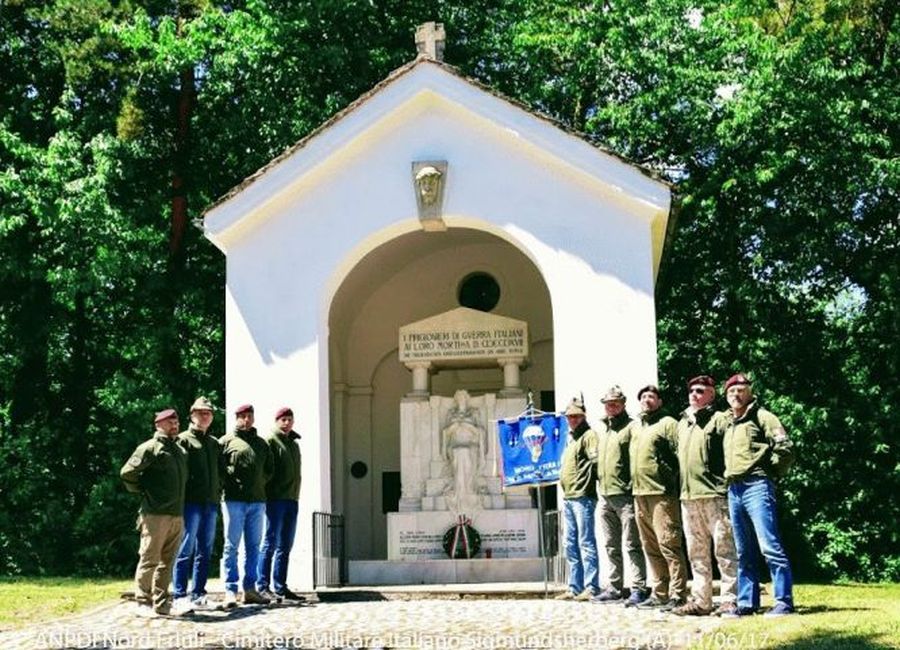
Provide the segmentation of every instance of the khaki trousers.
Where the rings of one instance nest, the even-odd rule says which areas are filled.
[[[653,593],[660,600],[672,599],[687,600],[687,574],[681,535],[681,520],[678,497],[660,495],[634,496],[638,528],[644,553],[647,559]]]
[[[681,501],[689,558],[693,575],[692,597],[697,603],[706,608],[712,609],[713,575],[711,545],[713,549],[721,577],[721,594],[724,602],[736,602],[737,565],[737,556],[730,518],[727,496],[707,498]]]
[[[645,585],[645,561],[635,520],[633,498],[629,493],[625,495],[600,496],[598,507],[598,514],[606,557],[606,585],[621,591],[624,585],[623,549],[633,589],[643,589]]]
[[[139,560],[135,574],[135,597],[138,603],[152,606],[156,611],[165,611],[170,607],[168,588],[171,581],[174,559],[180,544],[183,532],[183,516],[143,514],[138,517],[138,528],[140,535]]]

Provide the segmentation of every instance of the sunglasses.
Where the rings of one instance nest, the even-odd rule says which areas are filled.
[[[702,394],[706,392],[708,388],[698,387],[694,387],[696,388],[691,388],[689,391],[690,394]]]

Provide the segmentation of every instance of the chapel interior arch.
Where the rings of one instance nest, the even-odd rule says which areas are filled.
[[[397,359],[398,331],[401,326],[459,307],[458,292],[461,281],[475,272],[489,273],[500,286],[500,299],[490,313],[528,321],[531,344],[530,362],[521,372],[521,386],[534,390],[535,402],[553,392],[553,339],[550,294],[538,269],[530,259],[514,245],[490,232],[469,228],[453,228],[437,233],[418,231],[398,236],[365,255],[346,276],[333,297],[329,313],[329,359],[331,386],[332,511],[345,515],[348,560],[386,560],[386,510],[395,509],[400,487],[400,445],[399,422],[400,400],[412,389],[411,374]],[[463,387],[475,395],[501,390],[504,376],[499,366],[495,369],[443,370],[431,376],[431,394],[450,396]]]

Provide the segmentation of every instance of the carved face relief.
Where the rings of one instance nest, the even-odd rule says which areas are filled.
[[[441,172],[433,167],[429,166],[424,168],[416,175],[416,181],[423,206],[433,206],[439,197],[442,176]]]

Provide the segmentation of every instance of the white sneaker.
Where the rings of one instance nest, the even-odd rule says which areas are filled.
[[[270,601],[274,603],[279,603],[282,601],[282,597],[268,590],[263,590],[258,593],[264,598],[266,598]]]
[[[186,597],[175,598],[169,615],[176,616],[185,616],[194,612],[194,607],[189,598]]]
[[[195,610],[205,610],[209,609],[209,603],[206,595],[202,595],[192,600],[191,603]]]
[[[224,609],[230,609],[238,607],[237,594],[234,592],[226,591],[224,601]]]

